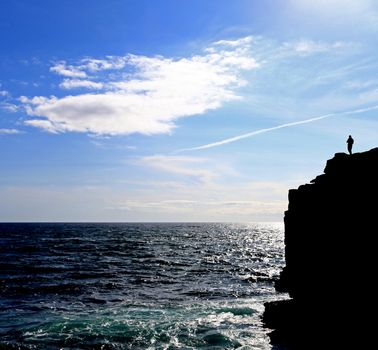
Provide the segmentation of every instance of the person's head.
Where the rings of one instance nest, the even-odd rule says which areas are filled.
[[[349,135],[349,138],[351,138],[351,135]]]

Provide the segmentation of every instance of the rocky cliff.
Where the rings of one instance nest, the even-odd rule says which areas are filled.
[[[276,286],[277,290],[289,293],[290,300],[265,304],[264,324],[273,330],[271,340],[278,348],[299,349],[333,349],[350,348],[353,344],[358,349],[364,349],[363,343],[372,341],[376,322],[368,321],[368,313],[375,317],[375,313],[377,293],[375,285],[377,274],[377,249],[375,237],[378,232],[378,147],[369,151],[350,155],[338,153],[328,161],[323,174],[317,177],[309,183],[289,191],[289,207],[285,214],[285,253],[286,265]]]

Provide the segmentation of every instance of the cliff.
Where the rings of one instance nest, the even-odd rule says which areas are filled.
[[[277,345],[276,349],[333,349],[350,348],[353,343],[359,349],[363,349],[362,343],[373,342],[373,322],[368,321],[368,314],[375,315],[377,293],[375,287],[377,250],[375,240],[377,232],[378,204],[378,147],[369,151],[350,155],[338,153],[328,161],[323,174],[317,177],[309,183],[289,191],[289,206],[285,214],[285,253],[286,265],[276,285],[277,290],[289,293],[291,300],[266,304],[263,321],[267,327],[274,329],[271,335],[271,343]]]

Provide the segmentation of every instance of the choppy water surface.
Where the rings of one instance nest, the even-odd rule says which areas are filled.
[[[273,283],[284,263],[283,240],[283,226],[276,224],[213,224],[0,224],[0,349],[253,349],[270,349],[269,341],[260,321],[264,301],[283,297],[275,293]]]

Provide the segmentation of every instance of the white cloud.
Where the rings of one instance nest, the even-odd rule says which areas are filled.
[[[9,92],[5,90],[0,90],[0,96],[5,97],[6,97],[10,96]]]
[[[4,128],[0,128],[0,135],[12,135],[21,133],[21,131],[16,129],[10,129]]]
[[[169,133],[175,126],[175,121],[180,118],[202,114],[209,110],[218,108],[228,101],[240,99],[235,90],[246,83],[241,76],[241,71],[256,68],[258,64],[250,53],[250,37],[233,41],[219,42],[211,46],[212,50],[187,58],[171,58],[128,55],[121,57],[108,56],[106,60],[85,59],[80,61],[78,66],[67,66],[64,61],[54,66],[51,70],[65,76],[80,78],[88,77],[86,71],[94,71],[126,68],[121,79],[111,80],[109,76],[99,83],[74,80],[73,85],[90,88],[102,85],[107,92],[71,95],[60,98],[52,97],[38,97],[22,100],[29,115],[37,117],[25,122],[29,125],[40,127],[48,131],[63,132],[70,131],[112,135],[138,133],[146,134]],[[72,81],[63,82],[61,87],[72,86]]]
[[[91,89],[95,90],[103,88],[103,84],[99,82],[96,82],[88,80],[70,79],[65,79],[58,85],[62,88],[66,89],[85,88]]]
[[[84,78],[88,75],[86,73],[78,68],[71,65],[67,66],[65,61],[61,61],[50,68],[50,71],[62,76],[74,78]]]

